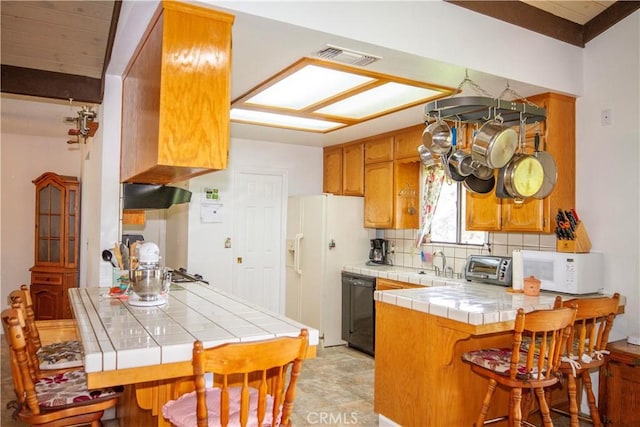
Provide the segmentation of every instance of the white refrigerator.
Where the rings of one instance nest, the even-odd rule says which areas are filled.
[[[343,265],[364,263],[368,258],[370,239],[374,237],[376,230],[363,228],[364,201],[362,197],[323,195],[293,196],[288,198],[286,256],[286,294],[285,313],[288,317],[319,330],[323,346],[332,346],[346,344],[341,338],[341,273]]]

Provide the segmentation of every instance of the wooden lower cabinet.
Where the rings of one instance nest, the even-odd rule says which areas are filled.
[[[422,285],[412,284],[410,283],[381,278],[376,278],[376,290],[381,291],[385,290],[402,289],[406,289],[423,287]]]
[[[375,358],[374,411],[405,427],[444,426],[449,427],[472,426],[478,415],[487,389],[487,380],[472,371],[468,364],[463,362],[461,356],[464,352],[484,348],[509,346],[513,337],[510,331],[498,331],[499,325],[475,325],[464,324],[430,314],[376,301],[376,351]],[[490,419],[508,413],[509,392],[498,386],[488,415]]]
[[[39,271],[33,267],[31,275],[31,284],[30,289],[36,320],[45,320],[68,319],[72,317],[68,293],[68,289],[74,287],[78,287],[77,275],[77,271],[63,272]]]
[[[607,349],[611,352],[607,357],[607,362],[600,371],[599,405],[602,421],[605,426],[630,427],[640,425],[640,376],[640,346],[628,344],[625,340],[608,343]]]

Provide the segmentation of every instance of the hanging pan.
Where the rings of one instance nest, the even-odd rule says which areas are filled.
[[[452,141],[451,130],[449,126],[445,121],[438,118],[437,120],[426,127],[422,135],[422,140],[423,144],[432,154],[437,155],[447,154],[451,150]]]
[[[496,182],[495,176],[491,175],[489,179],[483,179],[479,178],[473,174],[466,177],[463,184],[467,190],[477,194],[483,194],[490,193],[494,189]]]
[[[540,134],[536,132],[534,141],[535,155],[542,165],[544,173],[542,186],[538,192],[532,196],[535,198],[540,199],[547,197],[554,189],[557,178],[557,168],[556,163],[552,155],[545,151],[540,151],[539,150]],[[545,150],[546,150],[546,137],[545,139]]]
[[[448,170],[448,174],[453,181],[460,182],[465,181],[466,175],[461,174],[457,167],[456,156],[460,153],[464,154],[463,152],[456,149],[457,139],[457,134],[458,128],[455,126],[451,128],[451,142],[452,140],[451,154],[447,157],[447,161],[445,166]]]

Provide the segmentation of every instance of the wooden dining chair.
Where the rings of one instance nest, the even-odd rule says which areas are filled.
[[[37,326],[30,292],[27,285],[22,284],[19,290],[15,290],[10,293],[8,298],[12,307],[20,308],[26,323],[28,343],[32,348],[34,361],[44,373],[46,375],[72,369],[78,369],[84,366],[81,343],[77,340],[69,340],[51,343],[43,346]]]
[[[579,427],[579,409],[577,379],[581,379],[582,386],[586,394],[592,424],[596,427],[602,426],[602,424],[594,395],[590,373],[597,370],[604,365],[607,352],[606,348],[609,334],[613,325],[614,319],[619,307],[620,294],[616,293],[611,297],[579,298],[567,300],[555,306],[577,306],[576,320],[565,351],[558,369],[567,377],[567,391],[569,399],[569,413],[556,407],[550,408],[554,412],[570,416],[570,427]]]
[[[262,341],[252,342],[230,343],[211,348],[204,349],[201,340],[194,343],[192,364],[193,368],[195,391],[183,395],[163,405],[163,416],[177,427],[219,425],[250,425],[289,426],[295,397],[295,387],[308,346],[308,330],[302,329],[298,337],[281,337]],[[205,378],[208,373],[213,373],[213,382],[207,385]]]
[[[2,311],[0,315],[6,340],[8,345],[14,388],[17,400],[9,407],[15,408],[14,417],[29,425],[40,426],[57,427],[81,424],[90,424],[95,427],[100,426],[100,420],[105,410],[116,406],[119,397],[122,393],[122,387],[88,390],[84,370],[75,370],[42,378],[34,378],[29,367],[29,352],[26,341],[25,322],[21,310],[10,308]]]
[[[533,392],[537,398],[544,426],[553,426],[548,405],[545,396],[545,389],[559,382],[559,368],[561,352],[569,338],[577,309],[568,307],[548,310],[539,310],[526,313],[521,309],[517,310],[511,348],[491,348],[472,351],[462,354],[463,361],[470,364],[472,371],[487,378],[489,382],[488,389],[475,425],[480,426],[505,419],[509,419],[509,425],[520,426],[528,418],[531,403],[534,399]],[[492,399],[497,385],[507,388],[510,393],[509,414],[495,419],[486,420]],[[523,390],[526,394],[523,400]]]

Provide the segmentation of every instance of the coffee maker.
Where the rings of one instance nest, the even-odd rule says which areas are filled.
[[[370,263],[379,264],[391,264],[389,256],[389,241],[384,239],[379,238],[375,238],[370,240],[370,246],[369,259]]]

